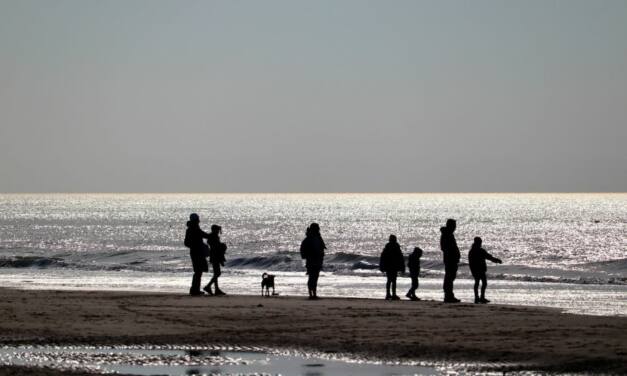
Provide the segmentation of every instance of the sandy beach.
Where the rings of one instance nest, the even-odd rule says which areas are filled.
[[[186,295],[120,292],[32,291],[0,289],[0,344],[79,344],[102,345],[161,344],[223,344],[297,348],[325,352],[350,353],[378,358],[465,361],[514,362],[523,364],[525,368],[540,370],[627,373],[627,317],[601,317],[566,314],[550,309],[495,305],[456,304],[450,305],[432,301],[415,302],[333,298],[309,301],[301,297],[282,297],[264,298],[256,296],[190,297]],[[15,371],[6,366],[1,373],[8,374]]]

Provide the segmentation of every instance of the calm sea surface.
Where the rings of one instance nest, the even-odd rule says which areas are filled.
[[[442,267],[439,246],[439,229],[449,217],[458,220],[457,238],[464,262],[473,237],[482,236],[486,249],[504,261],[504,265],[489,265],[488,270],[492,283],[489,288],[506,303],[552,305],[541,301],[545,290],[560,287],[567,294],[608,295],[603,302],[619,299],[627,300],[627,194],[53,194],[0,195],[0,283],[6,286],[41,288],[47,287],[144,289],[158,286],[169,291],[185,291],[190,269],[188,250],[182,245],[186,220],[191,212],[197,212],[205,229],[215,222],[223,227],[222,239],[228,244],[225,284],[230,279],[237,293],[257,293],[258,277],[264,270],[278,274],[277,283],[282,293],[301,293],[303,267],[297,250],[309,222],[319,222],[328,249],[325,269],[327,295],[380,297],[381,278],[376,269],[378,257],[390,234],[396,234],[406,254],[415,246],[423,247],[423,296],[439,299]],[[583,310],[587,313],[627,314],[625,306],[619,304],[608,311]],[[467,267],[461,266],[458,290],[468,282]],[[526,299],[520,288],[541,291],[541,295]],[[507,298],[519,293],[522,297],[512,300]],[[557,307],[571,309],[563,304]]]

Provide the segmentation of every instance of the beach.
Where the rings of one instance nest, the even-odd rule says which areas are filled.
[[[516,364],[521,369],[573,372],[577,371],[627,373],[627,318],[589,316],[562,313],[554,309],[498,305],[446,304],[434,301],[390,301],[367,299],[329,298],[311,302],[302,297],[281,297],[264,298],[257,296],[231,295],[224,297],[191,297],[183,294],[83,291],[59,291],[0,289],[0,343],[4,345],[26,345],[73,344],[94,345],[179,344],[192,345],[221,344],[301,349],[329,353],[348,353],[373,359],[493,362]],[[11,368],[3,367],[2,374],[10,374]]]

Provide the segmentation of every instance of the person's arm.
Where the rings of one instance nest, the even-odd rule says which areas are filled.
[[[306,239],[301,242],[300,249],[301,259],[306,259],[307,255],[306,248]]]
[[[500,264],[502,263],[502,260],[493,256],[486,251],[484,251],[486,258],[487,259],[495,263]]]
[[[385,254],[386,250],[384,249],[380,256],[379,269],[381,272],[385,272]]]

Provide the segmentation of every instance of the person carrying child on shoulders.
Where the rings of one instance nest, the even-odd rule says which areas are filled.
[[[485,304],[491,302],[485,298],[485,291],[487,287],[487,275],[486,277],[487,268],[486,259],[499,264],[503,263],[500,259],[492,256],[486,250],[482,248],[482,239],[479,237],[475,237],[471,248],[468,254],[469,268],[470,266],[471,273],[474,279],[474,288],[475,304]],[[478,294],[478,288],[480,280],[482,284],[481,289],[481,295]]]
[[[411,281],[411,286],[409,290],[406,295],[406,297],[413,301],[417,301],[422,300],[416,296],[415,293],[419,285],[418,280],[420,272],[420,259],[423,253],[422,249],[418,247],[415,247],[412,253],[408,256],[408,260],[407,265],[409,270]]]

